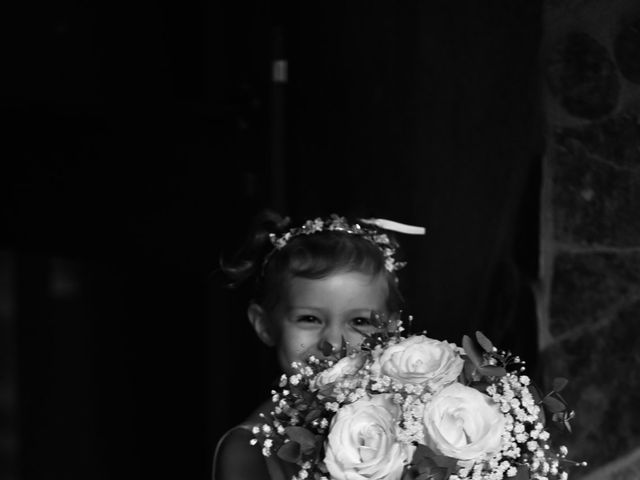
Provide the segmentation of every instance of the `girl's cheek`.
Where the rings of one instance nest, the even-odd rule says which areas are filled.
[[[345,336],[345,339],[350,346],[358,348],[361,343],[363,339],[362,335],[356,332],[350,332],[349,334]]]
[[[289,329],[284,331],[281,337],[281,345],[285,351],[287,351],[289,355],[298,357],[311,350],[318,341],[314,332],[302,331],[295,329]]]

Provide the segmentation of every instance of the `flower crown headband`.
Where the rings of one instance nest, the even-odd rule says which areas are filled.
[[[406,262],[397,261],[394,257],[398,247],[397,243],[380,230],[384,230],[415,235],[425,235],[424,227],[403,224],[385,219],[372,218],[368,219],[359,219],[359,223],[350,224],[344,217],[333,214],[326,218],[316,218],[312,220],[308,220],[300,227],[293,228],[283,234],[270,233],[269,237],[274,249],[267,255],[263,264],[263,269],[273,254],[283,248],[294,238],[304,235],[309,235],[325,231],[335,231],[353,235],[357,235],[369,241],[379,248],[385,258],[385,269],[390,272],[394,272],[404,267]]]

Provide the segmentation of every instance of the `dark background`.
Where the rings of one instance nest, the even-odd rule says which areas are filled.
[[[219,255],[240,243],[251,216],[267,205],[300,220],[330,212],[382,217],[427,227],[427,237],[400,238],[410,262],[401,278],[417,327],[452,342],[480,327],[497,343],[525,355],[535,369],[536,338],[531,288],[538,270],[538,198],[542,151],[537,69],[541,6],[532,0],[328,4],[257,2],[92,2],[36,2],[3,7],[1,116],[4,124],[0,163],[0,235],[3,315],[3,478],[148,478],[157,475],[207,479],[216,438],[258,403],[275,373],[267,351],[254,339],[244,318],[243,296],[222,289],[215,271]],[[288,59],[288,83],[273,83],[270,63],[278,57]]]

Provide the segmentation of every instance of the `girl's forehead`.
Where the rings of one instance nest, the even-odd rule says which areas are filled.
[[[363,305],[367,306],[376,305],[384,305],[389,293],[386,278],[381,274],[375,275],[354,271],[339,271],[322,278],[312,279],[301,277],[289,277],[286,297],[290,306],[304,305],[309,306],[344,305]]]

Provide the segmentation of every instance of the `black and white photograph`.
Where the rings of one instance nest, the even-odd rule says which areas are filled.
[[[640,478],[640,4],[635,0],[439,0],[310,3],[273,0],[167,2],[36,1],[3,5],[0,110],[0,478],[8,480],[130,480],[163,478],[209,480],[628,480]]]

